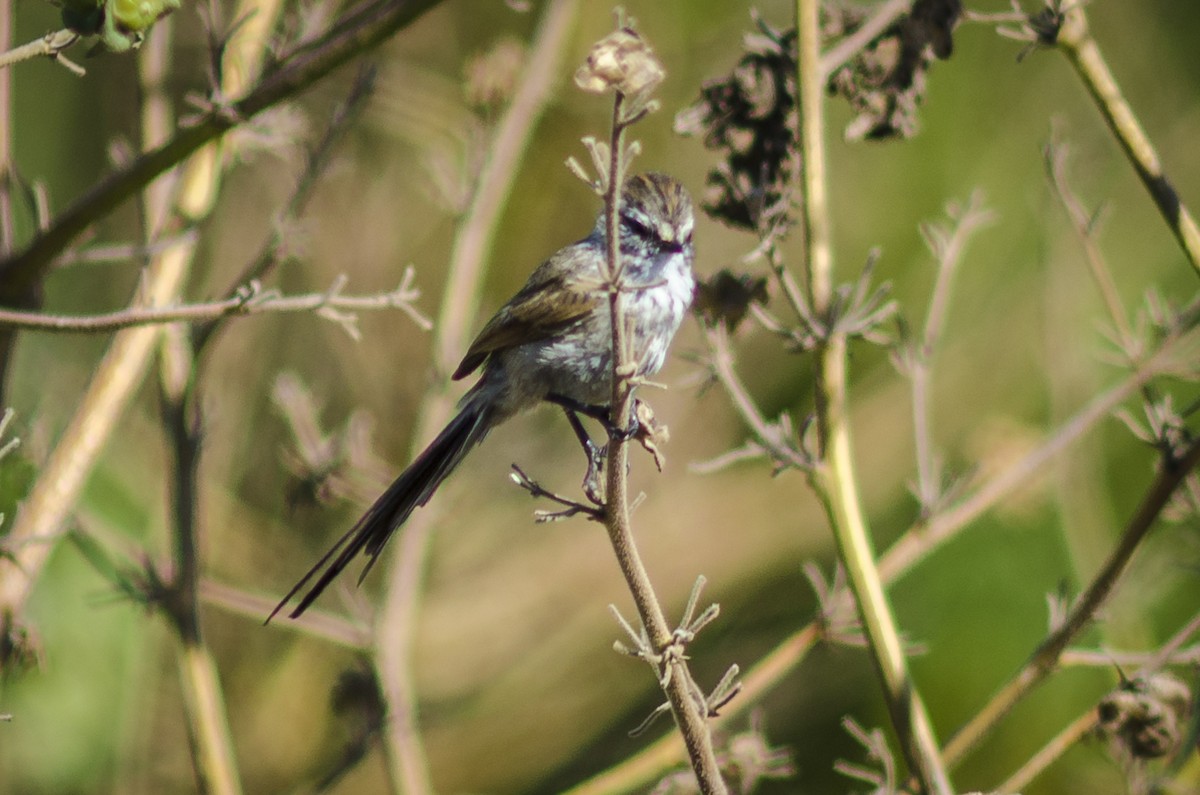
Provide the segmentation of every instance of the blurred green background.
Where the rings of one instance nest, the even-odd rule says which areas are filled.
[[[1071,183],[1090,205],[1107,204],[1100,241],[1130,311],[1152,285],[1179,303],[1195,294],[1195,277],[1065,60],[1049,51],[1016,62],[1020,46],[981,24],[960,26],[953,59],[933,65],[920,135],[902,143],[847,144],[838,135],[850,111],[831,101],[830,161],[837,267],[842,280],[854,279],[873,246],[883,250],[876,277],[890,282],[907,320],[920,324],[935,272],[917,227],[979,189],[997,219],[973,240],[956,282],[934,377],[934,435],[952,472],[993,472],[1044,440],[1062,420],[1121,375],[1100,332],[1103,312],[1073,233],[1047,187],[1039,151],[1054,129],[1072,146]],[[603,531],[583,521],[534,526],[529,498],[506,480],[510,461],[564,492],[576,488],[581,460],[558,412],[540,411],[496,431],[435,499],[438,520],[415,662],[425,740],[438,792],[555,792],[633,753],[650,740],[625,736],[659,700],[644,666],[613,653],[609,602],[633,612]],[[360,343],[315,316],[265,316],[233,321],[209,356],[201,390],[207,421],[200,512],[206,568],[211,579],[276,599],[359,514],[361,503],[293,504],[294,482],[282,461],[292,441],[269,396],[277,375],[294,371],[314,392],[327,428],[338,428],[358,409],[374,417],[374,447],[395,472],[405,464],[415,406],[430,381],[428,337],[399,312],[362,314]],[[1046,631],[1046,594],[1086,583],[1149,483],[1155,455],[1111,419],[1031,484],[933,555],[891,591],[905,635],[924,649],[912,667],[944,740],[1016,670]],[[634,520],[655,586],[676,616],[700,572],[723,615],[691,648],[699,681],[713,684],[731,662],[747,668],[814,614],[816,603],[800,566],[808,559],[832,567],[830,534],[800,472],[774,477],[761,461],[702,476],[688,467],[740,445],[747,435],[719,389],[701,390],[700,333],[689,322],[662,377],[673,388],[649,397],[672,433],[664,475],[635,455],[633,485],[648,493]],[[394,288],[404,265],[414,263],[424,311],[435,314],[456,220],[438,201],[430,173],[459,166],[476,145],[462,91],[464,63],[505,36],[528,41],[542,7],[521,14],[502,3],[444,2],[371,56],[381,66],[377,92],[295,233],[302,256],[274,281],[286,293],[322,290],[344,273],[354,294]],[[38,669],[5,680],[0,699],[0,792],[179,792],[193,789],[171,634],[161,620],[120,598],[71,545],[60,545],[40,581],[28,615],[45,651]],[[335,766],[352,729],[331,710],[330,691],[340,672],[362,665],[350,651],[208,607],[204,625],[217,656],[247,793],[304,792]],[[608,4],[583,2],[558,90],[523,161],[488,270],[485,316],[507,298],[545,255],[588,232],[598,203],[561,165],[568,155],[584,158],[580,135],[604,135],[608,103],[573,89],[569,74],[613,21]],[[87,58],[85,79],[42,60],[15,66],[11,122],[20,174],[46,183],[53,208],[61,208],[109,170],[109,142],[138,137],[135,55]],[[1096,36],[1185,202],[1200,203],[1200,63],[1194,54],[1200,6],[1168,0],[1096,0],[1087,7]],[[887,723],[870,662],[860,649],[821,647],[759,704],[767,737],[792,751],[800,773],[769,791],[823,793],[864,789],[832,771],[834,759],[863,759],[838,722],[849,714],[868,727]],[[726,73],[738,59],[749,7],[720,0],[628,0],[625,4],[666,65],[661,111],[639,126],[640,167],[669,171],[698,193],[713,156],[671,132],[673,113],[695,101],[700,81]],[[910,391],[882,349],[859,345],[852,360],[855,446],[872,528],[881,550],[916,517]],[[166,556],[167,454],[151,379],[122,421],[77,509],[80,524]],[[1124,649],[1154,649],[1195,611],[1200,544],[1194,523],[1158,527],[1086,643]],[[253,153],[236,166],[202,235],[201,262],[187,296],[213,298],[258,250],[302,163],[299,144]],[[23,334],[7,388],[27,456],[42,461],[74,410],[108,338]],[[1064,671],[1031,696],[954,778],[962,790],[992,787],[1118,680],[1114,669]],[[738,336],[739,369],[767,416],[810,410],[809,363],[758,331]],[[62,312],[101,312],[124,304],[138,278],[135,262],[64,267],[46,283],[45,307]],[[1026,792],[1123,792],[1119,773],[1100,742],[1082,744]],[[175,14],[171,83],[178,97],[204,90],[204,41],[193,5]],[[734,264],[754,240],[703,218],[696,234],[700,275]],[[298,103],[316,132],[354,74],[344,69]],[[332,790],[341,793],[386,791],[383,762],[375,750]],[[26,41],[57,25],[49,3],[19,4],[14,40]],[[137,218],[128,206],[98,227],[97,243],[135,239]],[[790,26],[791,4],[765,1],[756,7],[776,26]],[[371,603],[384,576],[373,572],[358,596]],[[975,10],[1007,10],[1007,2],[968,3]]]

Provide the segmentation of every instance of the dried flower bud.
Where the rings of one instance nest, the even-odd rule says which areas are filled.
[[[504,38],[497,42],[488,50],[473,57],[464,68],[464,92],[467,103],[480,108],[496,107],[506,102],[513,93],[525,61],[525,49],[521,42],[514,38]]]
[[[1125,682],[1101,701],[1098,707],[1099,729],[1111,742],[1116,753],[1131,759],[1147,759],[1165,756],[1177,748],[1187,729],[1188,713],[1193,697],[1188,687],[1179,680],[1167,674],[1159,674],[1146,679],[1138,678]]]
[[[582,90],[592,93],[603,93],[611,89],[627,96],[647,94],[660,84],[665,77],[665,70],[649,45],[631,28],[623,28],[609,34],[593,45],[585,64],[578,69],[575,76],[576,85]]]
[[[723,269],[709,279],[698,284],[693,309],[711,326],[722,322],[731,330],[735,329],[748,313],[751,303],[766,304],[768,298],[766,278],[743,273],[737,274],[728,269]]]

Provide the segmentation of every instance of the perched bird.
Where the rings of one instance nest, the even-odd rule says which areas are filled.
[[[418,506],[425,505],[445,478],[494,426],[546,400],[562,406],[582,443],[591,446],[577,414],[607,420],[612,393],[612,330],[606,262],[606,222],[602,212],[589,236],[558,251],[536,269],[519,292],[497,311],[472,343],[452,377],[459,380],[482,368],[481,377],[459,402],[457,415],[351,528],[288,593],[272,612],[269,621],[315,578],[289,615],[297,618],[361,552],[369,557],[359,582],[375,562],[386,542]],[[695,286],[692,270],[693,207],[688,193],[675,179],[657,172],[631,177],[623,186],[619,218],[619,238],[622,268],[620,302],[629,330],[627,337],[637,376],[650,376],[662,367],[670,344],[692,300]]]

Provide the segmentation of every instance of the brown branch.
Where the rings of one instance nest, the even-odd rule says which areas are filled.
[[[39,236],[23,249],[0,260],[0,305],[16,306],[27,302],[34,287],[47,275],[58,255],[95,222],[109,214],[161,175],[207,144],[266,109],[290,99],[353,58],[379,45],[435,5],[440,0],[368,0],[339,17],[337,25],[323,36],[283,58],[277,69],[243,94],[239,91],[228,94],[239,98],[214,108],[190,125],[178,129],[172,137],[99,182],[60,213]],[[0,328],[0,382],[7,371],[15,330]]]
[[[1047,441],[1002,472],[981,484],[950,508],[910,528],[881,557],[879,567],[884,583],[892,584],[905,576],[934,551],[949,541],[1007,496],[1011,494],[1108,416],[1118,405],[1144,385],[1158,371],[1142,368],[1097,397],[1061,426]],[[715,725],[723,725],[756,704],[797,666],[820,637],[820,626],[815,621],[796,631],[746,673],[742,696],[713,721]],[[683,761],[683,747],[669,735],[619,765],[570,790],[569,795],[602,795],[625,792],[644,785],[669,768]],[[770,426],[747,394],[741,404],[751,414],[742,418],[752,430]],[[828,608],[835,611],[849,606],[850,593],[843,591],[839,601]],[[767,449],[769,439],[758,438],[758,442]]]
[[[79,41],[81,36],[73,30],[65,29],[49,33],[33,41],[4,52],[0,56],[0,71],[22,61],[40,57],[47,57],[62,65],[74,74],[81,77],[86,74],[86,70],[66,57],[63,52]]]
[[[947,764],[954,765],[981,741],[1020,700],[1052,673],[1071,640],[1089,624],[1112,592],[1116,583],[1177,487],[1200,462],[1200,440],[1195,440],[1178,460],[1166,462],[1127,525],[1118,543],[1100,570],[1077,601],[1063,624],[1046,638],[1033,653],[1029,662],[947,743],[944,754]]]
[[[105,333],[133,327],[181,322],[203,322],[221,318],[269,313],[314,312],[347,325],[353,319],[337,312],[398,308],[407,313],[420,328],[427,329],[433,324],[413,305],[420,292],[412,287],[413,271],[409,267],[400,286],[387,293],[353,296],[340,294],[345,278],[340,278],[327,292],[285,296],[264,289],[256,282],[244,286],[235,297],[217,301],[171,306],[145,305],[137,304],[115,312],[93,315],[58,315],[47,313],[0,309],[0,325],[9,325],[28,330],[68,333]]]

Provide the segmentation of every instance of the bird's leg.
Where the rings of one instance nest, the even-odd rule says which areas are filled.
[[[547,396],[547,400],[561,406],[569,413],[582,414],[596,420],[602,425],[610,439],[615,439],[621,441],[627,441],[635,437],[638,433],[640,425],[636,411],[636,404],[631,405],[630,415],[626,427],[618,427],[611,420],[609,407],[600,405],[584,403],[562,395],[552,393]]]
[[[597,447],[588,434],[575,410],[564,406],[564,412],[571,426],[583,448],[588,460],[587,470],[582,483],[582,489],[589,500],[598,505],[602,504],[599,481],[599,474],[602,469],[605,455],[605,449]]]

